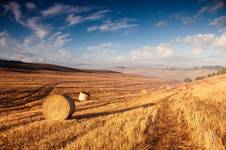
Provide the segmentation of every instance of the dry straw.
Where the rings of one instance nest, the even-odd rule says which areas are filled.
[[[145,95],[149,93],[148,92],[146,89],[142,89],[140,92],[141,95]]]
[[[43,107],[42,105],[44,117],[47,119],[54,120],[64,120],[70,117],[71,117],[75,110],[75,105],[73,101],[69,96],[56,95],[52,95],[47,97],[44,99]]]
[[[85,92],[81,91],[79,95],[79,96],[78,100],[81,101],[85,101],[89,99],[90,95],[88,92]]]

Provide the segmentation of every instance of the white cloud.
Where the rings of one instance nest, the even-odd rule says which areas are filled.
[[[8,37],[8,33],[4,31],[2,32],[0,32],[0,47],[5,47],[7,45]]]
[[[103,10],[99,11],[95,13],[90,14],[89,16],[85,17],[85,19],[90,21],[97,20],[101,19],[105,17],[106,13],[110,12],[110,10]]]
[[[130,52],[132,59],[142,61],[152,60],[167,59],[172,57],[176,55],[176,51],[175,47],[174,47],[170,44],[160,43],[162,44],[160,44],[156,46],[146,46],[140,49],[137,49]]]
[[[24,25],[24,22],[22,20],[22,14],[20,8],[21,7],[20,4],[16,3],[18,2],[13,1],[11,2],[10,2],[6,5],[5,6],[6,11],[9,10],[10,10],[14,17],[17,22],[23,25]]]
[[[193,16],[187,16],[180,14],[176,14],[175,18],[176,16],[176,20],[177,19],[181,21],[181,23],[185,25],[190,24],[194,22],[198,19],[199,19],[200,15],[198,14],[197,14]]]
[[[87,31],[90,32],[98,30],[105,32],[111,31],[112,32],[113,32],[125,29],[133,28],[138,26],[138,24],[131,24],[130,21],[132,20],[128,19],[125,18],[117,21],[113,21],[109,20],[106,21],[102,24],[98,26],[94,26],[88,27]]]
[[[98,20],[104,18],[106,13],[110,12],[110,10],[101,10],[103,11],[99,11],[95,13],[93,13],[87,16],[76,16],[73,14],[69,14],[66,19],[66,24],[67,22],[69,26],[74,25],[75,25],[88,21],[93,21]]]
[[[209,34],[199,34],[191,36],[188,36],[176,39],[176,43],[163,43],[156,45],[150,46],[146,46],[134,50],[128,51],[121,46],[121,45],[110,42],[92,45],[78,49],[74,53],[66,48],[67,43],[71,41],[70,36],[68,33],[57,32],[49,36],[44,40],[36,37],[37,36],[28,36],[21,41],[11,37],[6,31],[0,33],[0,58],[26,61],[33,62],[50,63],[54,63],[64,65],[74,65],[80,63],[91,65],[100,65],[105,66],[130,64],[131,65],[142,64],[151,65],[155,64],[182,65],[215,64],[225,64],[223,60],[225,60],[226,56],[226,32],[221,35]],[[185,43],[188,45],[187,49],[192,49],[192,51],[187,51],[183,49],[183,52],[179,50],[184,47],[178,47],[177,43]]]
[[[214,5],[213,3],[210,7],[210,5],[208,6],[204,6],[200,8],[199,13],[214,13],[219,10],[224,8],[225,7],[225,3],[224,0],[217,0],[219,1],[214,1]]]
[[[211,25],[221,27],[226,27],[226,16],[223,16],[219,17],[214,20],[209,24]]]
[[[77,57],[81,63],[98,64],[102,64],[102,65],[106,63],[113,63],[117,61],[117,58],[119,53],[118,48],[119,50],[120,45],[113,43],[109,42],[105,42],[107,43],[96,44],[81,48],[76,54]]]
[[[203,51],[204,50],[208,48],[210,43],[212,43],[214,41],[215,37],[215,35],[211,34],[199,34],[192,36],[188,36],[184,38],[177,38],[176,41],[179,42],[183,42],[192,47],[191,50],[192,48],[192,54],[194,55],[198,55],[202,53]]]
[[[1,31],[0,36],[1,34],[0,39],[1,42],[3,38],[7,39],[7,42],[3,44],[0,44],[0,58],[25,61],[34,62],[46,63],[67,64],[71,63],[70,59],[71,55],[68,49],[66,47],[65,49],[65,44],[69,41],[68,36],[70,35],[66,34],[58,33],[44,40],[38,38],[34,36],[27,36],[22,42],[12,37],[6,32],[2,33]]]
[[[192,48],[192,53],[195,55],[199,55],[208,50],[211,50],[213,52],[220,51],[225,53],[226,51],[226,32],[222,33],[224,34],[218,36],[214,34],[198,34],[193,36],[189,36],[182,38],[177,38],[176,40],[177,42],[181,42],[185,43]]]
[[[162,43],[158,45],[152,46],[145,46],[141,48],[130,51],[128,56],[119,56],[120,61],[125,62],[132,62],[136,64],[142,63],[147,65],[152,64],[164,64],[171,65],[169,64],[176,65],[197,65],[201,64],[210,65],[225,65],[225,61],[222,61],[226,59],[226,31],[220,35],[210,34],[200,34],[178,38],[174,42],[169,44],[165,43]]]
[[[36,5],[32,2],[27,2],[25,5],[27,9],[31,10],[36,9]]]
[[[62,32],[58,32],[54,34],[49,37],[49,38],[53,44],[54,44],[58,46],[62,46],[71,41],[72,39],[68,37],[70,36],[69,33],[63,34]]]
[[[75,6],[60,4],[61,3],[57,3],[47,9],[45,10],[43,10],[41,11],[42,15],[46,17],[59,15],[60,14],[75,13],[79,13],[88,11],[92,8],[86,7],[80,7],[76,6],[75,8]]]
[[[21,15],[20,6],[17,2],[10,2],[9,5],[9,7],[12,12],[14,16],[17,21],[21,19]]]
[[[156,27],[163,27],[169,24],[165,21],[163,20],[160,21],[155,24]]]
[[[214,47],[218,49],[216,50],[221,50],[225,52],[226,52],[226,43],[225,45],[226,41],[226,33],[225,31],[222,35],[218,36],[216,36],[216,37],[213,44]]]
[[[100,53],[105,51],[109,51],[107,50],[118,47],[119,46],[110,42],[107,43],[104,43],[96,45],[90,46],[89,46],[85,49],[89,52]]]
[[[10,10],[14,17],[15,21],[26,27],[30,28],[39,38],[43,38],[49,33],[50,27],[47,25],[44,26],[41,22],[41,19],[38,17],[27,18],[23,18],[22,13],[20,9],[21,5],[16,2],[12,1],[14,2],[9,2],[6,6],[5,4],[5,9],[6,11]],[[35,4],[34,6],[31,6],[32,4],[33,3],[30,2],[26,3],[26,7],[30,7],[29,9],[31,9],[31,7],[33,7],[32,10],[33,8],[34,10]]]
[[[40,22],[38,17],[33,17],[29,19],[28,18],[26,26],[30,28],[31,28],[31,29],[38,37],[42,39],[43,38],[49,33],[49,27],[47,26],[43,26]]]
[[[68,15],[68,17],[66,18],[66,22],[70,25],[74,25],[82,23],[84,20],[85,19],[81,16],[76,16],[72,14]]]

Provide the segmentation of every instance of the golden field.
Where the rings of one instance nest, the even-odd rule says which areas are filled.
[[[209,78],[186,85],[182,83],[173,83],[155,79],[146,78],[139,76],[129,75],[118,73],[100,73],[102,72],[83,73],[79,72],[75,73],[52,72],[44,71],[46,72],[22,73],[1,70],[0,76],[0,149],[64,149],[68,150],[73,149],[137,149],[195,149],[222,150],[226,149],[226,75]],[[75,100],[76,110],[71,119],[63,121],[55,121],[45,120],[43,116],[41,107],[43,102],[43,98],[52,94],[67,94]],[[80,102],[76,101],[79,91],[88,91],[91,95],[90,101]],[[160,88],[163,86],[167,86],[167,88]],[[145,88],[147,93],[143,92]]]

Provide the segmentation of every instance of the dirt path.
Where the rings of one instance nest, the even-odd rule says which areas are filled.
[[[156,150],[177,149],[200,149],[191,139],[191,133],[189,130],[188,126],[185,121],[182,114],[184,112],[176,112],[172,110],[172,102],[169,101],[175,96],[179,93],[175,93],[171,95],[162,100],[159,104],[160,106],[157,112],[154,122],[150,120],[150,122],[149,127],[145,135],[145,145],[147,145],[147,149]]]

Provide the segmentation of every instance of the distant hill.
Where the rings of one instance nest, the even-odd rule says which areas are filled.
[[[93,73],[119,73],[115,71],[105,70],[97,70],[79,69],[73,68],[56,65],[50,64],[32,63],[27,63],[19,61],[5,60],[0,60],[0,69],[7,70],[7,71],[24,72],[32,72],[45,71],[49,71],[66,72],[76,72]]]
[[[222,66],[194,66],[194,69],[200,69],[213,70],[221,70],[225,68]]]
[[[127,74],[131,74],[144,76],[154,78],[159,78],[164,80],[179,81],[184,81],[184,79],[188,78],[193,80],[201,76],[207,76],[210,74],[216,73],[220,70],[216,68],[209,68],[211,69],[203,68],[196,69],[192,68],[150,68],[146,67],[134,68],[128,68],[118,67],[116,68],[112,68],[112,70],[113,70]]]

